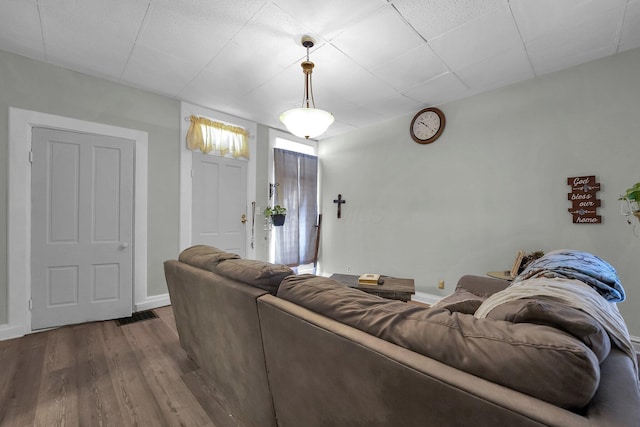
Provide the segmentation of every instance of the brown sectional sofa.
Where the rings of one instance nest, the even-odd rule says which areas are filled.
[[[573,319],[558,326],[493,319],[476,319],[464,311],[473,310],[474,296],[482,298],[505,287],[507,281],[467,275],[460,280],[456,294],[465,296],[435,309],[386,300],[346,287],[328,278],[294,275],[287,267],[242,259],[210,247],[198,246],[184,250],[179,259],[165,262],[165,272],[182,347],[206,373],[240,425],[253,426],[575,426],[640,426],[640,399],[638,381],[631,358],[609,344],[607,335],[576,313],[561,312],[563,319]]]

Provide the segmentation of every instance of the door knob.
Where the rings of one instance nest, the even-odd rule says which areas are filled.
[[[120,246],[121,249],[125,249],[129,247],[129,244],[127,243],[122,243]]]
[[[242,214],[241,219],[241,221],[243,224],[247,222],[247,219],[245,214]]]

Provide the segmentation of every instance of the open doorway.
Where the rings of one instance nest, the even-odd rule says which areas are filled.
[[[316,243],[318,235],[318,170],[317,145],[315,141],[300,140],[287,134],[280,134],[270,138],[270,169],[269,173],[271,188],[269,200],[269,206],[281,205],[287,209],[286,223],[282,226],[272,227],[268,230],[269,245],[269,258],[271,262],[290,266],[299,274],[315,272]]]

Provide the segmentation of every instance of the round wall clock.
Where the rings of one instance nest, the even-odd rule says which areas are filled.
[[[441,110],[432,107],[423,109],[416,114],[411,122],[410,129],[410,135],[415,142],[421,144],[428,144],[433,142],[441,136],[445,126],[445,117]]]

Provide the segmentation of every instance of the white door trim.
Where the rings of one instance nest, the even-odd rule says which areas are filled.
[[[143,304],[147,298],[147,238],[148,136],[146,132],[10,107],[9,111],[8,182],[8,308],[8,323],[0,326],[0,339],[6,339],[22,336],[31,332],[31,317],[28,305],[31,295],[31,279],[30,275],[31,261],[31,172],[29,162],[29,154],[31,146],[32,130],[34,126],[118,137],[133,140],[135,144],[134,151],[135,162],[134,181],[135,188],[134,203],[134,263],[133,284],[135,305]]]

